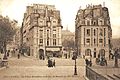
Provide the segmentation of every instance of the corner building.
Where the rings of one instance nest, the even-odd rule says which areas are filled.
[[[111,49],[111,45],[112,31],[110,21],[109,12],[107,7],[102,7],[102,5],[90,5],[86,6],[86,9],[79,9],[76,16],[75,23],[75,40],[77,48],[77,51],[78,55],[87,57],[92,58],[104,57],[108,58],[109,56],[110,51]]]
[[[57,56],[61,54],[62,43],[61,42],[61,32],[62,28],[61,23],[60,12],[58,9],[57,11],[54,5],[37,4],[33,4],[32,6],[27,6],[26,11],[24,14],[23,25],[22,23],[23,31],[22,29],[23,37],[23,45],[27,47],[27,54],[30,56],[38,57],[39,58],[43,58],[41,57],[45,58],[45,56]]]

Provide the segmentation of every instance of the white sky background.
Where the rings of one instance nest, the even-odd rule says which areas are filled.
[[[85,5],[92,4],[94,5],[101,4],[103,5],[103,2],[105,2],[105,6],[108,7],[110,16],[112,31],[113,29],[113,36],[114,38],[118,38],[119,37],[120,39],[120,30],[119,32],[120,28],[120,0],[0,0],[0,13],[3,13],[1,14],[5,16],[7,15],[12,19],[14,19],[18,21],[20,25],[21,25],[23,17],[23,15],[26,9],[26,6],[30,5],[34,3],[43,4],[48,4],[55,5],[56,9],[60,10],[61,17],[62,21],[62,24],[64,28],[62,29],[66,29],[67,25],[70,31],[74,32],[75,28],[75,19],[77,12],[80,7],[84,9],[87,6]]]

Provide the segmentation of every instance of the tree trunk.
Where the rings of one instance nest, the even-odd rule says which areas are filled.
[[[6,53],[6,41],[4,41],[3,44],[3,49],[5,55]]]

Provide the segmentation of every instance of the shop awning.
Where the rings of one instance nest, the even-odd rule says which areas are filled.
[[[60,51],[60,48],[46,48],[46,51]]]

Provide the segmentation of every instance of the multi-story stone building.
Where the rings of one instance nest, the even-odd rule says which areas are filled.
[[[111,49],[111,45],[112,31],[110,21],[109,12],[107,7],[102,7],[102,5],[89,5],[85,8],[87,9],[79,9],[76,16],[75,23],[75,38],[77,49],[78,55],[91,57],[95,58],[98,57],[102,56],[107,57],[109,56],[109,53]]]
[[[44,56],[47,55],[51,55],[55,56],[59,54],[61,50],[62,46],[61,39],[61,32],[62,28],[61,23],[60,12],[58,9],[57,11],[54,5],[35,4],[31,5],[33,6],[27,6],[26,12],[24,13],[23,26],[23,44],[28,47],[29,53],[29,55],[41,58],[45,59],[44,58]]]

